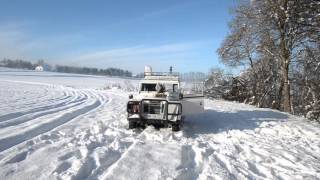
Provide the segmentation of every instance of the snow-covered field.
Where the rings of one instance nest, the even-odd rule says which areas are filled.
[[[50,73],[44,72],[14,71],[0,68],[0,179],[154,179],[320,179],[320,125],[295,116],[268,109],[259,109],[248,105],[218,100],[205,100],[206,112],[187,117],[183,130],[179,132],[171,132],[171,128],[157,130],[152,127],[144,129],[128,130],[125,108],[128,94],[136,89],[138,80],[67,74]]]

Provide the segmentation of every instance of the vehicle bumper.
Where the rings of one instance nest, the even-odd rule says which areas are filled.
[[[183,117],[181,120],[173,121],[166,120],[160,119],[149,119],[133,118],[129,118],[126,120],[130,121],[135,122],[139,124],[157,125],[166,125],[171,124],[169,125],[176,124],[181,124],[183,119]]]

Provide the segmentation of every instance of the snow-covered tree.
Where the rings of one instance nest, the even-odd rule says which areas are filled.
[[[276,107],[287,112],[292,112],[296,107],[299,99],[296,95],[296,90],[309,89],[309,94],[317,88],[320,82],[308,80],[312,77],[318,77],[319,71],[317,64],[319,57],[315,54],[319,50],[320,36],[320,2],[317,0],[257,0],[253,1],[242,1],[234,11],[234,18],[230,24],[230,34],[226,37],[218,51],[223,63],[230,66],[247,65],[248,69],[245,74],[248,81],[248,96],[254,96],[257,104],[260,106],[273,106],[278,103]],[[312,101],[312,108],[317,107],[317,96],[313,95],[313,100],[309,99],[305,101]],[[299,68],[295,68],[298,64],[299,61]]]

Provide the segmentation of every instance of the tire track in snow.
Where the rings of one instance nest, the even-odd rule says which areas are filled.
[[[95,114],[99,117],[109,117],[107,116],[103,116],[104,112],[112,112],[117,113],[103,121],[99,121],[82,135],[75,141],[82,142],[80,147],[76,149],[81,149],[86,152],[84,156],[80,159],[81,165],[76,169],[66,170],[72,172],[68,177],[62,176],[67,172],[65,172],[58,176],[61,178],[70,178],[74,180],[87,179],[99,179],[100,176],[123,156],[123,154],[127,152],[134,142],[133,140],[125,140],[130,139],[140,134],[132,133],[130,129],[129,133],[126,126],[124,130],[122,124],[117,123],[122,121],[115,121],[115,119],[121,118],[125,112],[123,108],[125,98],[116,94],[108,93],[105,95],[109,96],[112,94],[113,99],[111,99],[106,108],[102,108],[102,111]],[[77,159],[74,163],[80,163]],[[110,102],[114,102],[111,105]],[[91,137],[88,139],[86,138]]]
[[[94,113],[84,116],[78,120],[83,120],[91,122],[96,122],[88,128],[86,128],[79,132],[71,130],[72,134],[68,134],[68,137],[74,137],[68,141],[74,151],[70,151],[70,146],[67,146],[67,153],[58,158],[59,163],[56,168],[52,173],[51,176],[58,179],[95,179],[99,178],[101,174],[119,159],[123,153],[125,153],[130,146],[134,141],[136,135],[140,135],[140,132],[133,132],[127,129],[127,123],[125,113],[125,103],[127,96],[123,97],[109,92],[100,91],[95,95],[103,94],[102,97],[106,96],[108,97],[112,94],[112,98],[105,104],[94,111]]]
[[[196,179],[200,170],[199,167],[199,163],[197,160],[199,153],[194,149],[193,145],[188,144],[188,141],[183,137],[181,132],[172,132],[171,129],[163,129],[157,130],[152,127],[148,127],[138,135],[130,146],[126,150],[117,161],[116,161],[96,179],[123,179],[130,177],[133,179],[139,179],[142,177],[152,177],[155,179]]]
[[[13,119],[8,122],[2,123],[0,121],[0,128],[5,128],[5,127],[17,125],[28,121],[31,120],[33,120],[39,117],[42,117],[46,115],[52,114],[73,108],[74,107],[76,107],[86,102],[84,101],[79,101],[81,102],[74,101],[76,102],[72,102],[66,106],[64,106],[47,110],[42,112],[38,112],[34,114],[30,115],[29,114],[21,116],[18,118]]]
[[[47,102],[54,102],[55,104],[61,100],[63,100],[67,97],[67,98],[71,98],[68,91],[64,91],[61,86],[49,85],[43,85],[36,84],[38,85],[22,82],[17,82],[5,81],[4,80],[5,84],[0,83],[0,96],[3,92],[5,98],[2,99],[5,106],[0,106],[0,111],[4,112],[11,111],[10,115],[15,112],[13,110],[17,109],[19,113],[22,109],[27,109],[39,107],[50,104]],[[4,87],[2,90],[1,88],[2,84]]]
[[[16,122],[16,125],[14,126],[8,126],[4,128],[2,128],[0,132],[0,136],[3,138],[9,137],[18,133],[19,131],[21,135],[22,134],[27,131],[28,131],[36,126],[52,121],[58,117],[65,113],[69,113],[76,110],[81,108],[87,104],[90,104],[92,100],[96,100],[95,99],[90,97],[90,99],[88,99],[82,103],[84,105],[74,106],[73,108],[69,108],[62,110],[62,109],[59,111],[55,113],[45,113],[45,115],[20,123]],[[87,94],[81,91],[75,91],[73,99],[75,100],[80,98],[83,96],[89,97],[89,94]],[[4,125],[7,123],[15,123],[15,122],[14,120],[18,120],[19,122],[19,118],[6,122],[0,123],[0,124]],[[32,114],[25,116],[28,117],[34,115]]]
[[[10,126],[17,125],[26,122],[30,120],[34,120],[37,118],[42,117],[46,115],[52,114],[75,107],[79,106],[87,101],[88,99],[89,98],[87,94],[79,93],[81,94],[76,94],[73,98],[69,100],[69,99],[61,103],[51,105],[38,108],[30,109],[32,110],[27,111],[20,116],[16,118],[10,119],[6,121],[0,121],[0,128],[4,128]]]
[[[1,116],[0,117],[0,122],[7,121],[23,116],[34,113],[44,111],[50,109],[59,107],[67,105],[71,103],[74,103],[85,100],[89,97],[85,96],[84,98],[75,97],[77,98],[77,100],[73,100],[74,98],[71,99],[72,96],[67,96],[60,99],[59,100],[63,102],[57,103],[56,102],[50,105],[46,104],[45,106],[33,108],[31,110],[27,110],[18,112],[11,113]],[[38,99],[37,101],[43,101],[42,99]],[[47,102],[46,99],[45,102]]]
[[[42,124],[30,130],[23,133],[11,136],[1,139],[0,140],[0,152],[10,148],[27,140],[31,139],[36,136],[47,132],[70,121],[97,108],[98,107],[102,104],[101,99],[95,99],[98,97],[94,97],[94,102],[88,105],[84,106],[77,110],[62,114],[60,117],[53,119],[48,122]],[[87,92],[86,91],[86,95],[89,96]]]

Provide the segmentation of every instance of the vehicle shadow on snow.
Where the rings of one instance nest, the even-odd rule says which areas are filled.
[[[233,130],[252,130],[258,127],[263,122],[277,122],[286,121],[288,117],[287,114],[275,111],[258,110],[250,111],[242,110],[235,112],[220,112],[210,109],[206,109],[203,113],[197,114],[188,115],[185,120],[184,127],[184,131],[185,135],[189,137],[193,137],[202,134],[206,134],[219,133],[224,131]]]

